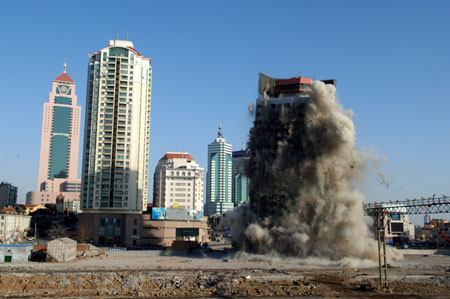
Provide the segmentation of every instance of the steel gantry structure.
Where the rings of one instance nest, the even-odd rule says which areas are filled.
[[[415,199],[402,201],[390,202],[387,203],[383,202],[377,203],[377,202],[365,204],[363,205],[364,211],[366,215],[376,217],[381,215],[398,214],[422,214],[445,213],[450,213],[450,196],[443,195],[442,197],[435,197],[435,196],[427,198]]]
[[[387,261],[385,235],[385,226],[386,224],[385,217],[391,214],[426,214],[429,218],[428,214],[441,213],[450,213],[450,197],[445,195],[441,197],[437,197],[434,195],[431,197],[425,198],[400,201],[384,203],[385,202],[363,204],[364,214],[376,218],[377,227],[378,247],[379,273],[379,281],[380,285],[383,285],[383,271],[384,273],[384,284],[386,288],[388,286],[387,273]],[[438,230],[440,229],[433,223]],[[444,234],[444,238],[448,238]]]

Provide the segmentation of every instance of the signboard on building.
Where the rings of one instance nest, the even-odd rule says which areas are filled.
[[[199,235],[199,228],[176,228],[176,237],[194,237]]]
[[[154,207],[153,209],[152,207],[152,220],[164,220],[166,215],[166,209],[164,208],[159,207],[159,208]]]

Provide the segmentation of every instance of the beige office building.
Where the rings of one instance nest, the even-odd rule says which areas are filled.
[[[203,189],[204,169],[200,167],[188,153],[169,152],[162,157],[156,167],[154,175],[154,184],[153,207],[168,207],[184,209],[203,210]]]

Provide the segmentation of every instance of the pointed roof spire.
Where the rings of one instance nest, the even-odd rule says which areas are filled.
[[[65,82],[74,83],[74,82],[67,73],[67,65],[66,60],[65,58],[64,64],[63,73],[62,73],[55,79],[52,81],[56,81]]]
[[[218,137],[221,138],[223,137],[221,123],[219,123],[219,128]]]

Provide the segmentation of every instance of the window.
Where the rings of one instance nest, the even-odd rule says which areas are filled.
[[[392,220],[401,220],[401,215],[399,214],[392,214],[390,215]]]

